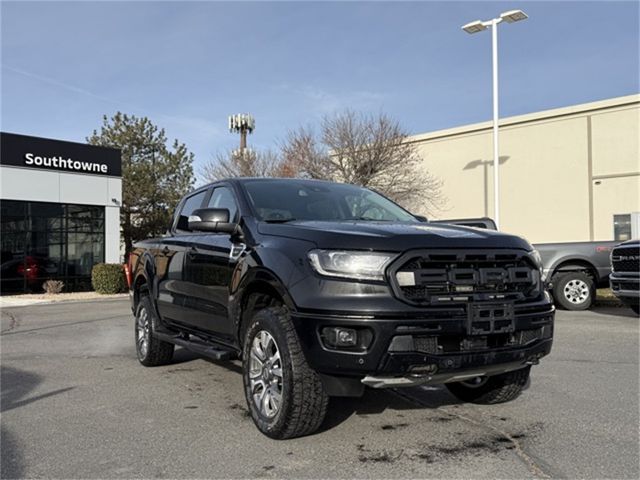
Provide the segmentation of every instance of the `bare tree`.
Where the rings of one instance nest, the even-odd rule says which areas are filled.
[[[319,179],[331,179],[335,177],[337,173],[333,164],[330,159],[325,147],[321,145],[312,129],[308,127],[301,127],[297,130],[289,132],[286,139],[281,145],[281,159],[280,172],[282,176],[289,177],[301,177]]]
[[[291,175],[340,181],[359,185],[377,190],[408,208],[425,213],[432,213],[441,208],[444,201],[441,181],[421,167],[421,159],[413,143],[408,142],[408,134],[397,122],[384,114],[373,116],[347,111],[337,115],[324,117],[319,138],[309,129],[303,128],[290,132],[282,147],[282,164]]]
[[[200,172],[201,177],[206,181],[211,182],[225,178],[236,177],[258,177],[279,176],[280,164],[280,160],[277,154],[271,151],[257,152],[246,150],[242,153],[235,151],[224,154],[219,154],[202,168]]]

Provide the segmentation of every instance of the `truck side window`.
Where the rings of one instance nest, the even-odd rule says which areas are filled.
[[[225,187],[216,187],[214,190],[208,204],[208,208],[212,208],[229,209],[229,221],[234,222],[238,209],[233,194],[229,188]]]
[[[188,231],[188,218],[191,213],[202,206],[202,203],[207,192],[206,189],[187,198],[182,207],[178,220],[176,227],[177,230]]]

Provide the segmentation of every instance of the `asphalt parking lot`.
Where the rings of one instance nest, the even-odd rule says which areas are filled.
[[[246,414],[238,363],[216,363],[179,350],[172,365],[148,369],[138,365],[133,344],[133,324],[126,300],[68,303],[3,309],[1,345],[1,477],[114,478],[150,477],[379,478],[551,478],[639,478],[638,319],[623,308],[603,308],[587,312],[558,312],[556,326],[554,352],[532,371],[531,385],[519,399],[508,404],[489,406],[460,404],[441,387],[424,387],[398,391],[368,391],[363,399],[337,399],[332,402],[329,417],[320,434],[294,440],[274,441],[259,434]]]

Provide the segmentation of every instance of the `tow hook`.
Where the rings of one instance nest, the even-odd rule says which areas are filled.
[[[429,364],[427,365],[421,365],[410,368],[410,374],[416,377],[432,375],[436,373],[439,367],[435,364]]]
[[[529,356],[524,364],[529,365],[538,365],[540,360],[543,356],[543,354],[541,353],[537,353],[537,354]]]

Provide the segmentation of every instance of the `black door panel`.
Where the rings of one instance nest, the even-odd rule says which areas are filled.
[[[230,262],[231,242],[229,235],[223,234],[202,234],[191,236],[189,243],[190,246],[185,254],[185,273],[184,284],[187,295],[185,302],[185,319],[191,327],[203,330],[221,337],[231,339],[233,333],[228,317],[228,306],[229,288],[232,272],[232,266]]]
[[[187,246],[183,238],[179,236],[164,241],[160,248],[156,249],[155,256],[157,287],[157,305],[158,311],[162,320],[168,323],[172,323],[181,320],[183,313],[183,306],[186,296],[184,291],[183,278],[184,259]]]

